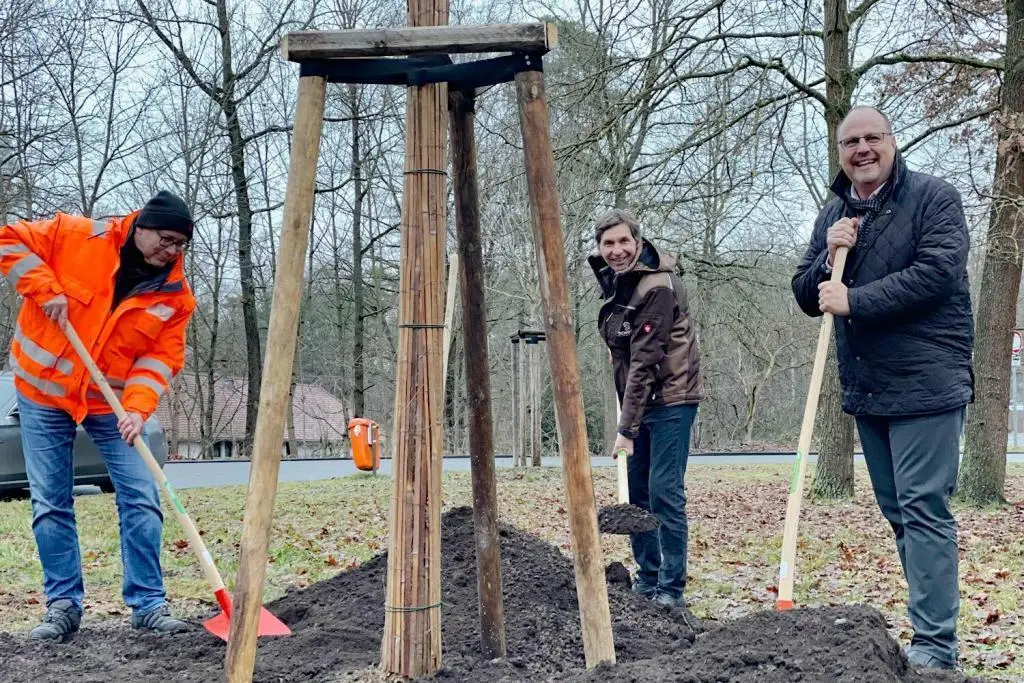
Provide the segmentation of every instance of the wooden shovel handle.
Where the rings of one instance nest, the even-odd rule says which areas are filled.
[[[203,573],[215,592],[225,587],[224,583],[214,564],[211,556],[200,535],[166,476],[143,438],[139,436],[134,441],[134,445],[158,484],[164,491],[171,503],[174,514],[185,531],[191,546],[200,563]],[[97,366],[69,321],[65,326],[64,331],[70,343],[82,360],[94,381],[120,420],[127,413],[102,373]]]
[[[803,492],[803,483],[806,472],[808,452],[810,448],[827,353],[834,324],[834,314],[825,313],[821,324],[810,382],[790,485],[781,555],[777,604],[778,609],[790,609],[793,605],[793,587],[798,525]],[[841,282],[848,254],[848,248],[841,247],[836,251],[830,282]]]

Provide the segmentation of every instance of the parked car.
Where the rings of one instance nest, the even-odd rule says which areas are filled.
[[[22,449],[20,423],[17,409],[13,373],[0,371],[0,493],[9,493],[29,487]],[[74,448],[74,485],[96,485],[108,493],[114,490],[103,458],[83,428],[79,425]],[[168,450],[167,440],[161,424],[154,415],[144,423],[144,432],[151,450],[162,468],[165,463]]]

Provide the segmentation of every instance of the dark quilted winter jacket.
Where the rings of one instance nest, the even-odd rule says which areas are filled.
[[[972,367],[973,323],[966,268],[970,240],[958,191],[940,178],[909,171],[897,155],[893,176],[895,185],[880,214],[850,252],[843,277],[849,289],[850,316],[835,317],[836,343],[845,412],[855,415],[900,416],[940,412],[965,405],[974,399],[974,377]],[[850,180],[841,172],[831,188],[837,197],[824,207],[816,221],[810,244],[791,283],[800,307],[810,316],[820,316],[817,285],[829,277],[826,271],[826,229],[843,216],[854,216],[846,200],[850,195]]]

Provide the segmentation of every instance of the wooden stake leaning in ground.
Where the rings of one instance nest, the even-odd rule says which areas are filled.
[[[834,324],[834,314],[825,313],[822,319],[808,392],[793,470],[787,507],[780,566],[777,609],[786,610],[793,608],[793,586],[798,526],[808,454],[811,442],[828,349]],[[836,251],[831,278],[832,283],[841,281],[848,251],[844,246]]]
[[[548,354],[560,434],[578,600],[586,665],[589,669],[603,662],[615,662],[615,654],[603,560],[596,517],[596,509],[576,350],[574,314],[569,295],[564,246],[544,79],[541,70],[519,72],[515,78],[524,148],[535,250],[549,347]]]
[[[483,256],[481,244],[474,122],[474,96],[472,92],[451,92],[449,96],[453,181],[455,192],[456,224],[461,266],[461,291],[464,339],[481,341],[465,344],[467,400],[470,414],[469,430],[480,623],[481,651],[485,659],[506,656],[506,638],[503,606],[500,549],[491,406],[490,371],[488,358]]]
[[[444,169],[447,110],[446,84],[407,87],[405,179],[403,191],[398,359],[394,413],[393,490],[381,668],[387,672],[411,678],[428,675],[439,667],[441,658],[440,575],[441,461],[443,444],[442,343],[444,316],[444,283],[446,173]],[[447,24],[448,0],[409,0],[409,25],[417,26]]]
[[[274,503],[277,487],[284,428],[297,336],[299,302],[302,298],[303,270],[313,206],[317,159],[322,130],[326,83],[323,77],[307,76],[300,79],[280,242],[277,262],[249,484],[247,493],[230,636],[226,654],[226,673],[229,683],[241,683],[252,679]]]

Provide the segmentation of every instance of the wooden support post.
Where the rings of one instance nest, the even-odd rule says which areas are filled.
[[[586,666],[590,668],[602,662],[615,662],[615,653],[603,559],[600,543],[576,349],[574,317],[566,271],[564,239],[560,223],[560,210],[549,125],[549,115],[542,71],[525,71],[515,76],[517,91],[541,298],[544,306],[550,365],[563,452],[563,468]]]
[[[394,418],[393,481],[381,670],[408,678],[427,676],[438,669],[441,659],[441,597],[440,574],[441,473],[443,441],[442,349],[445,239],[447,85],[441,84],[407,87],[405,160],[403,190],[398,355]],[[448,20],[448,0],[408,0],[408,24],[415,26],[446,24]]]
[[[303,271],[314,199],[315,180],[325,101],[325,79],[310,75],[300,79],[280,242],[277,261],[249,483],[247,494],[229,640],[226,652],[226,677],[229,683],[252,681],[274,503],[276,494],[285,422],[297,336],[299,305],[302,299]]]
[[[532,467],[540,467],[542,463],[541,458],[542,448],[541,419],[542,415],[541,406],[541,369],[540,346],[538,340],[527,344],[529,351],[530,385],[530,412],[531,422],[530,426],[531,462]]]
[[[473,92],[453,92],[449,94],[451,142],[457,234],[461,264],[461,291],[464,336],[476,342],[465,346],[466,388],[470,415],[469,434],[478,580],[481,651],[484,658],[489,659],[506,656],[506,643],[503,603],[491,403],[491,394],[486,322],[485,281],[479,214],[474,116],[475,99]]]
[[[520,358],[520,340],[512,337],[512,370],[513,392],[513,436],[512,441],[513,467],[518,467],[522,465],[521,459],[522,447],[522,402],[520,382],[521,367]]]

